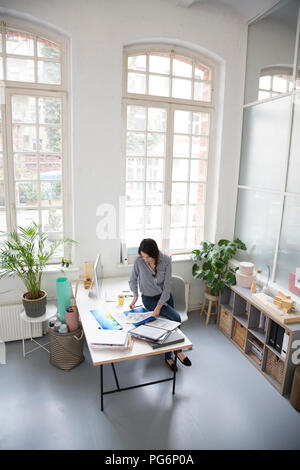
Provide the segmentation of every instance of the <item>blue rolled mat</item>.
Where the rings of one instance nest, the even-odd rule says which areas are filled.
[[[65,316],[65,308],[70,305],[70,282],[67,278],[63,277],[61,277],[56,279],[56,286],[57,298],[58,304],[59,318],[62,323],[66,323]]]

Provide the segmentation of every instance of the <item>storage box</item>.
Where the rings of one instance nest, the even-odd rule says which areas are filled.
[[[246,338],[247,329],[240,323],[239,322],[235,320],[234,322],[234,326],[232,338],[243,350],[245,350]]]
[[[221,307],[220,317],[219,324],[219,328],[225,333],[229,336],[230,336],[232,327],[232,320],[233,320],[232,316],[229,312],[228,313],[224,307]]]
[[[266,373],[268,374],[280,384],[282,384],[284,371],[284,362],[277,357],[277,355],[270,350],[267,351],[266,369]]]

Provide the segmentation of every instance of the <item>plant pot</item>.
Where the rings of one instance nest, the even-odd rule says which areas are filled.
[[[41,291],[39,292],[43,295],[37,299],[27,299],[26,297],[27,293],[24,293],[23,296],[22,300],[25,311],[27,316],[29,317],[36,318],[41,316],[45,314],[46,310],[47,298],[47,292],[45,291]]]

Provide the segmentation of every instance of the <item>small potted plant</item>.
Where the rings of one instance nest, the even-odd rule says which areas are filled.
[[[63,238],[54,242],[50,242],[46,233],[43,232],[40,225],[33,223],[27,227],[18,227],[19,230],[5,233],[6,239],[0,245],[0,278],[10,276],[16,275],[21,278],[27,291],[23,294],[22,300],[26,314],[30,317],[38,317],[43,315],[46,311],[47,293],[41,289],[42,276],[47,263],[53,256],[56,250],[60,245],[65,244],[71,245],[77,242],[68,238]]]
[[[229,265],[229,261],[236,254],[238,249],[243,250],[247,249],[245,244],[238,238],[237,238],[232,241],[222,239],[216,244],[205,241],[201,243],[200,250],[196,249],[192,251],[192,259],[196,262],[192,268],[193,277],[197,279],[203,279],[206,283],[207,288],[212,296],[218,296],[220,292],[222,293],[226,284],[231,285],[236,285],[236,280],[235,273],[239,267],[234,268]],[[197,263],[202,260],[201,266]]]

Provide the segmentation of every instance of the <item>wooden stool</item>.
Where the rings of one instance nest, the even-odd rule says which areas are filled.
[[[205,292],[201,311],[200,315],[201,317],[204,313],[205,310],[206,315],[206,325],[209,323],[211,314],[212,315],[217,315],[218,311],[218,297]],[[206,303],[207,300],[208,302],[208,309],[206,313],[205,309]],[[213,302],[215,302],[215,311],[212,311]]]

